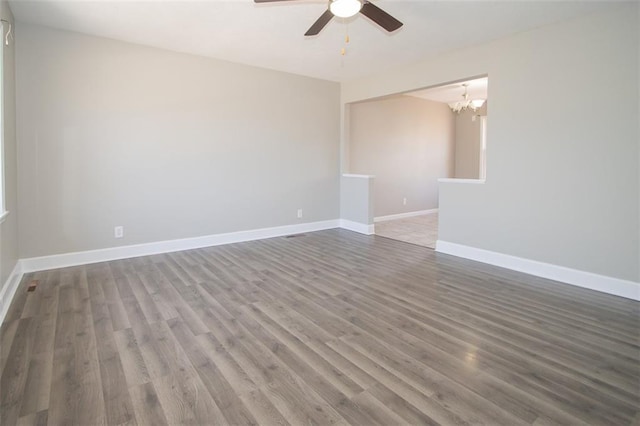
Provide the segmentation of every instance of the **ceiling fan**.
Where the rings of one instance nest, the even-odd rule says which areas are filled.
[[[329,0],[328,8],[309,29],[304,35],[309,36],[317,35],[329,22],[334,16],[346,18],[356,15],[357,13],[361,13],[389,32],[399,29],[404,24],[367,0]],[[254,0],[255,3],[263,3],[283,1],[292,1],[290,0]]]

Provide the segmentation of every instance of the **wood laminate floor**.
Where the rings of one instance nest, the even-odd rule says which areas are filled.
[[[429,249],[376,236],[369,237],[342,230],[329,230],[291,238],[278,238],[41,272],[25,276],[1,329],[0,423],[4,426],[16,424],[141,424],[323,425],[470,424],[506,425],[591,424],[621,425],[639,423],[639,303],[436,253]],[[25,291],[32,279],[40,282],[34,292]]]

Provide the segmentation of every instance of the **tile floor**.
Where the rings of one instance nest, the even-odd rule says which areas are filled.
[[[380,222],[375,223],[375,234],[381,236],[435,249],[438,230],[438,213],[432,213],[419,216]]]

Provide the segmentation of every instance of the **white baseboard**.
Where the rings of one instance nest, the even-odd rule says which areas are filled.
[[[270,238],[307,232],[336,228],[340,226],[340,220],[323,221],[235,232],[198,237],[173,240],[93,250],[21,259],[22,272],[29,272],[53,269],[121,259],[200,248]]]
[[[551,264],[504,254],[445,241],[438,240],[436,244],[436,251],[501,267],[537,276],[622,297],[640,301],[640,283],[596,274]]]
[[[23,272],[20,259],[18,260],[13,270],[7,279],[0,291],[0,324],[3,323],[11,303],[14,297],[22,278],[24,272]]]
[[[389,215],[376,217],[374,218],[374,222],[380,222],[399,219],[423,215],[437,213],[439,209],[435,207],[435,209],[424,210],[402,213]]]
[[[371,224],[365,224],[344,219],[340,219],[340,226],[341,228],[367,235],[373,235],[375,232],[375,225]]]

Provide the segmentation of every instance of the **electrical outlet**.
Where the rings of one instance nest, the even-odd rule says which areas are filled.
[[[122,226],[116,226],[114,229],[114,237],[117,238],[123,238],[124,234],[124,227]]]
[[[407,203],[407,198],[403,198],[403,205],[406,205]]]
[[[303,211],[302,209],[298,209],[297,212],[297,216],[298,218],[302,218],[303,216]]]

